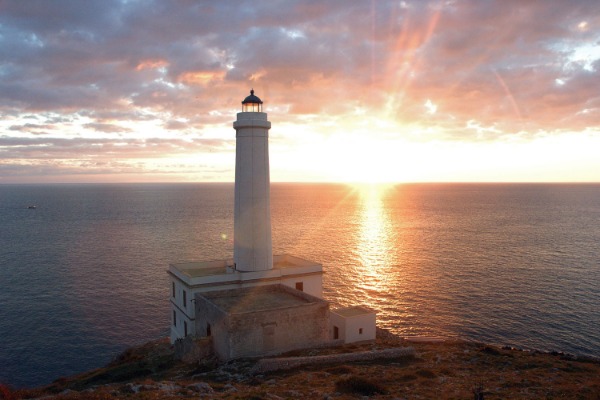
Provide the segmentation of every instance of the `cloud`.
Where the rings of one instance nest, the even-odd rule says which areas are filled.
[[[254,87],[270,109],[277,110],[280,121],[302,124],[309,120],[321,124],[305,127],[326,136],[329,128],[345,121],[355,121],[357,110],[368,116],[377,116],[399,125],[437,132],[420,136],[419,140],[482,141],[534,138],[538,132],[597,131],[600,127],[600,7],[596,0],[564,2],[486,1],[386,1],[368,2],[279,0],[261,3],[173,1],[59,0],[51,2],[6,0],[0,3],[0,115],[6,123],[0,125],[0,153],[4,159],[39,155],[68,157],[108,150],[121,157],[160,157],[160,152],[188,154],[199,149],[172,138],[175,133],[198,136],[221,126],[227,129],[248,89]],[[88,138],[96,134],[113,135],[102,140]],[[35,142],[40,135],[51,136],[48,142]],[[230,151],[216,145],[214,151]],[[9,143],[26,139],[18,146]]]
[[[8,130],[13,131],[24,132],[29,133],[33,135],[39,135],[48,134],[48,131],[55,129],[55,126],[51,124],[44,124],[26,123],[21,125],[12,125],[8,127]]]
[[[126,158],[166,157],[179,154],[186,154],[190,152],[206,152],[231,149],[232,145],[230,141],[218,139],[197,139],[193,140],[152,138],[144,139],[106,139],[76,138],[72,139],[43,137],[29,138],[21,138],[0,136],[0,159],[68,159],[77,158],[82,159],[95,158],[99,159]]]

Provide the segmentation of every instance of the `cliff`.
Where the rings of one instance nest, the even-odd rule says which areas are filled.
[[[501,399],[600,399],[600,362],[596,359],[576,357],[560,353],[544,353],[497,347],[461,341],[408,341],[380,331],[376,342],[294,352],[285,354],[288,361],[300,358],[302,362],[288,370],[272,366],[285,365],[287,361],[267,360],[271,373],[260,369],[258,360],[240,360],[222,364],[211,358],[204,358],[199,362],[186,363],[175,360],[173,347],[165,339],[127,350],[106,367],[75,376],[57,379],[53,384],[40,388],[14,391],[0,390],[0,398],[20,399],[31,398],[58,399],[171,399],[175,398],[254,399],[352,399],[368,397],[374,399],[470,399],[474,398]],[[392,355],[385,358],[379,354]]]

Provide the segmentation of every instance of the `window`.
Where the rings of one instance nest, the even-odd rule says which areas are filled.
[[[175,298],[176,294],[175,282],[172,282],[172,297]]]
[[[211,336],[211,325],[207,323],[206,334],[206,336]]]
[[[187,293],[184,289],[183,292],[183,297],[182,301],[184,309],[186,307],[187,297]]]
[[[362,336],[363,332],[363,328],[359,328],[359,334],[361,334]]]
[[[187,321],[184,321],[184,337],[187,337],[188,335],[188,330]]]
[[[334,326],[333,329],[333,338],[334,340],[339,339],[339,328],[336,326]]]
[[[177,316],[176,311],[173,311],[173,326],[175,326],[176,328],[177,324]]]
[[[296,290],[303,291],[303,282],[296,282],[295,285]]]

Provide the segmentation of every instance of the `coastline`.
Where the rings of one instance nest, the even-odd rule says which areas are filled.
[[[366,353],[375,355],[370,359],[346,360],[329,363],[318,362],[305,364],[291,369],[257,373],[252,371],[260,360],[238,360],[226,363],[219,363],[210,357],[189,364],[175,360],[173,348],[165,338],[126,350],[105,367],[74,376],[59,378],[50,385],[38,388],[13,390],[4,398],[85,399],[130,398],[137,399],[188,398],[242,399],[247,398],[262,399],[297,398],[349,399],[365,396],[376,399],[417,398],[473,398],[475,390],[483,393],[486,399],[505,398],[517,399],[548,398],[597,399],[600,392],[600,359],[555,352],[548,353],[493,346],[469,341],[436,337],[401,338],[379,328],[376,342],[357,343],[335,347],[288,352],[280,357],[305,358]],[[376,357],[377,352],[414,348],[413,353],[390,358]]]

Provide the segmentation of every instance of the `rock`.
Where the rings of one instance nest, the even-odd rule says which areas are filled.
[[[229,383],[223,386],[224,391],[229,392],[236,392],[238,391],[236,387]]]
[[[207,394],[214,393],[214,389],[208,384],[204,382],[197,382],[199,383],[192,384],[187,386],[187,388],[193,390],[194,392],[201,393],[205,393]]]
[[[170,392],[174,392],[179,390],[183,387],[173,382],[167,381],[169,382],[163,382],[159,383],[158,388],[159,389],[163,391]]]

